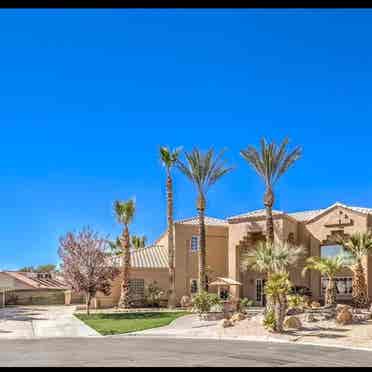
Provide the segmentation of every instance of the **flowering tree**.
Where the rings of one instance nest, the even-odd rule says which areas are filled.
[[[120,273],[119,269],[108,265],[108,243],[107,239],[101,237],[89,228],[84,228],[80,233],[74,234],[70,232],[60,238],[60,243],[58,253],[62,261],[62,265],[63,275],[66,282],[75,291],[85,294],[86,300],[87,314],[89,315],[91,301],[95,296],[97,292],[101,292],[108,296],[111,292],[111,282]]]

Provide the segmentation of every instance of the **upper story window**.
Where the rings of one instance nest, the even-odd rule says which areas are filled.
[[[342,245],[334,244],[332,245],[325,245],[321,246],[321,257],[329,258],[333,258],[341,254],[345,254],[345,251]]]
[[[192,236],[191,239],[191,251],[194,252],[195,252],[199,250],[199,237],[197,236]]]

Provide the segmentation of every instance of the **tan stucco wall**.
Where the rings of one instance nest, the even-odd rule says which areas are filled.
[[[130,274],[130,279],[144,279],[145,287],[152,282],[156,281],[158,287],[165,291],[167,290],[169,285],[168,278],[168,269],[140,269],[132,268]],[[96,296],[99,308],[104,308],[116,306],[118,303],[120,296],[122,277],[122,273],[112,282],[111,296],[104,296],[101,292]]]
[[[176,294],[178,301],[184,294],[189,295],[190,289],[190,279],[198,279],[198,252],[191,252],[191,239],[193,235],[198,235],[198,225],[175,224],[175,230],[176,258],[175,257],[176,277]],[[228,228],[221,226],[206,226],[206,264],[211,267],[213,271],[210,280],[212,280],[216,277],[221,276],[227,276],[228,272]],[[211,287],[210,289],[211,293],[217,289]]]

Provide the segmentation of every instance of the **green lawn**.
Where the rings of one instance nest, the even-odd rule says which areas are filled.
[[[182,316],[189,314],[188,312],[150,312],[148,313],[133,313],[103,314],[105,313],[88,315],[84,314],[75,314],[75,316],[102,335],[108,335],[121,334],[165,326],[169,324],[174,320]]]

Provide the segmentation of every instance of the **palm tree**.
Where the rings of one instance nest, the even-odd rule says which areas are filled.
[[[371,232],[363,233],[356,232],[347,238],[342,238],[337,239],[337,243],[341,244],[345,249],[345,251],[351,255],[352,259],[349,266],[350,266],[353,272],[352,293],[352,301],[354,306],[358,308],[364,308],[369,304],[369,300],[364,268],[362,262],[363,257],[368,256],[372,251],[372,236]]]
[[[177,163],[180,170],[196,187],[198,195],[197,202],[197,206],[199,225],[199,292],[207,291],[206,278],[206,241],[205,220],[206,198],[207,193],[210,187],[215,184],[218,180],[233,169],[229,167],[225,167],[222,157],[225,151],[221,151],[216,157],[213,149],[203,152],[195,148],[193,151],[185,153],[186,161],[185,163],[178,161]]]
[[[272,243],[274,240],[274,231],[272,209],[275,201],[273,188],[281,176],[294,164],[296,160],[300,158],[302,151],[301,147],[297,147],[292,151],[288,155],[286,151],[289,139],[285,138],[279,147],[273,142],[268,144],[262,137],[260,153],[252,146],[248,146],[247,150],[242,150],[240,153],[243,157],[255,170],[264,181],[266,188],[264,199],[264,205],[266,209],[266,237],[267,241]]]
[[[178,160],[181,149],[182,148],[178,148],[172,151],[168,148],[164,146],[160,148],[160,158],[162,163],[166,170],[167,179],[166,183],[167,203],[167,226],[168,232],[167,236],[168,240],[168,259],[169,281],[168,308],[172,309],[176,306],[175,283],[175,267],[174,236],[174,232],[173,228],[174,224],[173,215],[173,181],[171,172]]]
[[[302,246],[295,246],[292,244],[286,242],[272,243],[264,241],[260,241],[254,250],[242,254],[240,259],[242,271],[251,269],[251,270],[266,274],[267,278],[267,283],[270,281],[272,276],[278,273],[283,273],[287,272],[288,268],[297,264],[303,259],[306,253],[306,249]],[[269,296],[266,303],[266,311],[269,311],[272,306]]]
[[[131,239],[132,245],[135,249],[146,248],[147,238],[144,234],[143,236],[132,235]]]
[[[124,225],[124,229],[122,237],[120,239],[121,246],[123,251],[123,279],[121,287],[121,293],[119,301],[118,306],[124,308],[130,308],[130,289],[129,285],[130,269],[130,240],[129,225],[132,221],[135,213],[135,201],[131,199],[125,202],[119,201],[115,201],[114,208],[118,222]]]
[[[110,253],[113,255],[118,255],[122,253],[122,250],[120,238],[119,237],[115,239],[117,240],[112,241],[108,241],[109,246],[111,251]]]
[[[302,274],[304,276],[308,270],[314,270],[318,271],[323,275],[327,277],[328,281],[326,290],[325,295],[325,305],[332,305],[336,304],[336,294],[335,277],[338,272],[344,268],[347,263],[346,257],[343,255],[339,255],[333,258],[319,257],[309,257],[306,261]]]
[[[252,252],[243,253],[240,260],[242,269],[245,270],[250,270],[249,269],[266,274],[269,280],[272,274],[282,272],[286,272],[289,267],[297,264],[305,256],[306,250],[303,246],[295,246],[286,242],[272,243],[264,241],[260,241]]]

